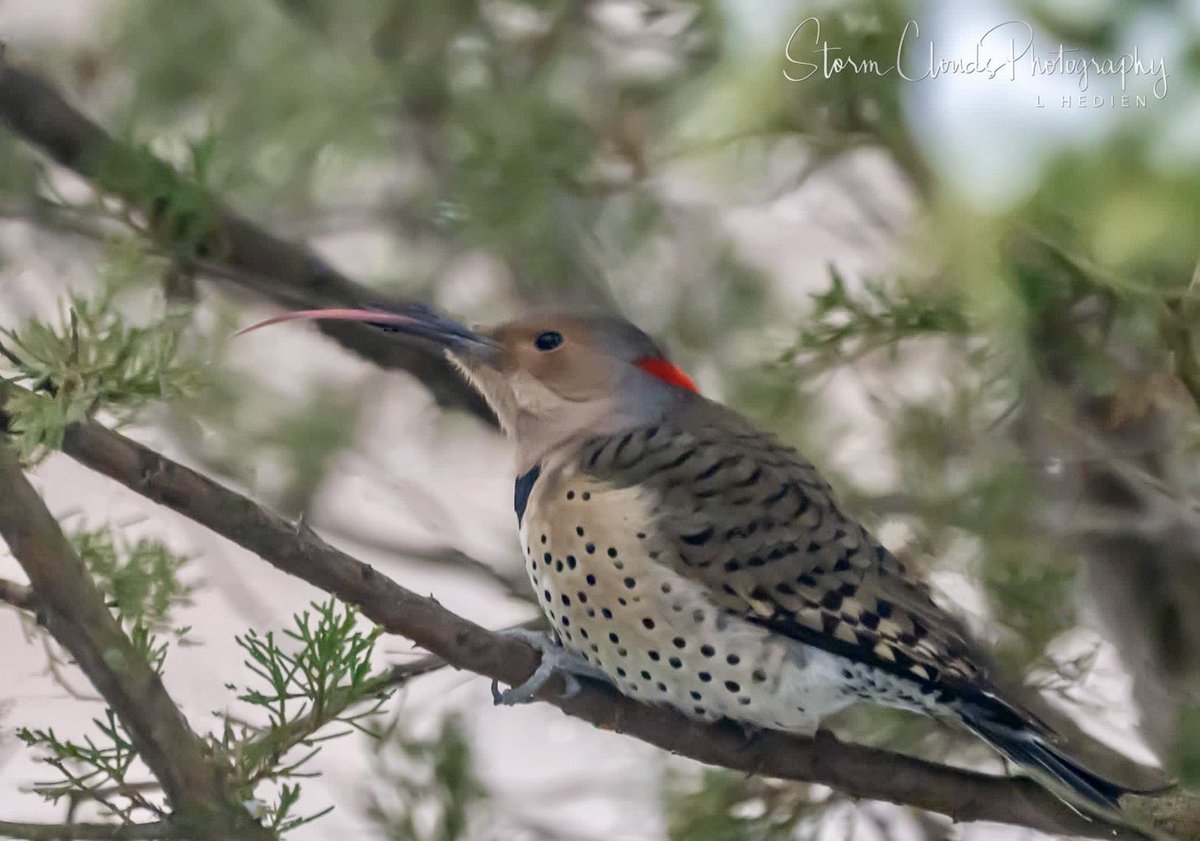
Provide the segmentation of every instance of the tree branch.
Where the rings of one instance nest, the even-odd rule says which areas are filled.
[[[337,539],[353,542],[357,546],[391,555],[399,556],[414,562],[455,569],[479,577],[499,586],[506,594],[516,599],[534,604],[538,603],[536,597],[530,589],[526,575],[519,566],[511,574],[451,546],[426,549],[369,533],[366,527],[351,523],[319,523],[322,531]]]
[[[11,448],[0,444],[0,534],[28,576],[37,602],[39,618],[51,635],[68,651],[125,725],[135,749],[162,784],[165,793],[179,817],[180,825],[189,827],[196,837],[271,838],[270,834],[255,823],[224,785],[226,771],[191,729],[163,686],[159,677],[132,644],[105,605],[104,599],[54,519],[24,474]]]
[[[30,841],[151,841],[155,839],[177,839],[186,837],[178,828],[167,822],[154,822],[138,824],[48,824],[0,821],[0,837]]]
[[[147,151],[118,142],[74,107],[50,84],[32,72],[8,65],[0,56],[0,119],[10,130],[57,161],[144,214],[159,245],[173,249],[180,260],[287,307],[334,305],[394,309],[408,303],[379,293],[348,278],[308,248],[287,241],[258,226],[209,196],[205,217],[186,221],[163,219],[173,195],[201,193],[202,189]],[[321,322],[316,327],[343,345],[384,368],[403,369],[421,381],[441,405],[463,409],[494,424],[494,415],[479,395],[462,381],[436,346],[350,322]]]
[[[0,601],[18,609],[29,611],[34,610],[36,606],[36,601],[32,589],[28,586],[5,579],[0,579]]]
[[[846,744],[824,731],[812,739],[767,730],[749,742],[737,727],[694,722],[667,708],[641,704],[604,687],[589,684],[571,698],[561,697],[562,684],[555,679],[541,696],[570,715],[708,764],[780,778],[827,785],[854,797],[890,801],[944,814],[960,821],[993,821],[1020,825],[1048,832],[1102,838],[1133,839],[1145,837],[1134,830],[1107,826],[1079,815],[1030,780],[991,776],[868,747]],[[294,526],[248,499],[167,458],[89,420],[69,427],[64,440],[64,451],[75,460],[204,525],[263,558],[277,568],[354,604],[388,632],[405,636],[456,667],[515,685],[529,677],[537,664],[537,653],[522,643],[488,631],[401,586],[361,562],[332,547],[304,526]],[[1193,822],[1200,808],[1190,794],[1145,800],[1140,812],[1150,821],[1167,814],[1183,814]]]

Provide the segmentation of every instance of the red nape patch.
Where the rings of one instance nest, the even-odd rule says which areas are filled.
[[[692,379],[677,366],[665,359],[659,358],[644,358],[634,362],[638,367],[655,377],[668,384],[698,393],[698,389]]]

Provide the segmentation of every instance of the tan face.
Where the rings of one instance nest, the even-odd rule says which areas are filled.
[[[570,415],[603,405],[617,392],[623,376],[630,370],[630,364],[614,356],[584,320],[576,317],[564,315],[533,317],[504,324],[483,332],[500,346],[499,351],[484,358],[451,353],[451,358],[459,365],[496,411],[502,426],[511,434],[527,434],[532,424],[565,419]]]
[[[568,317],[544,317],[506,323],[488,332],[489,336],[503,346],[498,368],[518,389],[538,384],[564,400],[575,402],[586,401],[610,395],[618,385],[623,364],[600,346],[589,327],[579,319]]]

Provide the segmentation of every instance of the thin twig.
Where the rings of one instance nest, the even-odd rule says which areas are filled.
[[[0,601],[21,610],[32,611],[36,608],[36,600],[30,587],[5,579],[0,579]]]
[[[372,534],[350,522],[321,523],[321,530],[335,538],[351,542],[363,548],[421,563],[454,568],[490,581],[503,589],[506,594],[522,601],[536,603],[536,598],[532,596],[525,573],[519,571],[517,575],[510,575],[490,564],[453,547],[425,548]]]

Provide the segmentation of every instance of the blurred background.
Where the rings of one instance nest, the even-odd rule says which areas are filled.
[[[614,308],[657,337],[708,396],[734,406],[805,452],[892,549],[918,562],[1004,664],[1099,739],[1192,785],[1200,782],[1200,719],[1193,700],[1200,655],[1200,292],[1196,283],[1200,201],[1200,5],[1116,1],[807,3],[800,0],[443,0],[0,0],[7,61],[40,73],[119,140],[184,172],[191,192],[173,188],[174,227],[107,196],[6,131],[0,134],[0,306],[5,376],[52,375],[72,318],[100,362],[87,408],[139,440],[309,525],[331,542],[472,620],[496,628],[534,618],[514,531],[509,445],[440,361],[290,324],[231,341],[232,331],[289,307],[347,303],[335,284],[271,280],[272,255],[257,273],[189,240],[184,209],[217,199],[264,229],[319,253],[308,280],[335,268],[382,296],[429,302],[469,321],[492,322],[538,307]],[[950,822],[822,789],[708,769],[565,717],[548,705],[493,709],[485,680],[445,670],[411,682],[379,713],[387,738],[350,735],[324,746],[302,787],[301,813],[335,808],[288,838],[687,840],[1034,838],[1034,831]],[[160,625],[191,630],[168,651],[164,680],[196,727],[219,729],[246,674],[234,633],[282,628],[321,594],[206,531],[51,452],[58,418],[23,419],[36,484],[91,563],[166,568]],[[16,610],[1,610],[0,632],[7,669],[0,690],[0,801],[5,819],[58,820],[65,810],[31,790],[47,770],[14,734],[20,726],[82,734],[102,708],[84,681]],[[854,711],[835,722],[845,737],[1000,772],[988,751],[903,714]],[[1052,64],[1064,44],[1068,59],[1139,57],[1147,72]],[[415,657],[403,640],[381,637],[374,656],[381,666]],[[0,573],[18,579],[19,567],[5,554]],[[139,348],[136,371],[121,347]],[[997,72],[971,72],[975,57]]]

